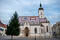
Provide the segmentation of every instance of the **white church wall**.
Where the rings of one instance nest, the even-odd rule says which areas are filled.
[[[31,26],[31,33],[34,33],[35,35],[35,28],[37,28],[37,33],[38,35],[40,26]]]
[[[43,24],[45,28],[45,32],[47,32],[47,28],[46,28],[48,25],[48,31],[49,29],[49,23],[41,23]]]
[[[52,28],[50,23],[42,23],[45,27],[45,33],[46,31],[45,36],[49,36],[52,37],[52,32],[51,28]],[[47,25],[48,27],[48,33],[47,30]]]
[[[45,26],[44,27],[38,26],[30,26],[30,25],[26,27],[28,27],[30,31],[29,32],[29,36],[36,36],[34,35],[41,36],[51,36],[51,32],[50,34],[51,30],[51,28],[49,23],[41,23]],[[23,31],[25,27],[26,26],[20,26],[21,31],[20,32],[20,36],[24,36],[24,32]],[[36,35],[34,29],[37,28],[37,32]],[[41,33],[41,29],[43,29],[44,31],[44,33]],[[46,30],[47,29],[46,26],[48,26],[48,33]]]
[[[20,32],[19,36],[23,36],[23,32],[24,28],[23,26],[20,26]]]

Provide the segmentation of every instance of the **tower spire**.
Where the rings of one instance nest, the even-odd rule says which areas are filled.
[[[42,6],[41,1],[40,3],[39,14],[39,18],[44,18],[44,10]]]
[[[40,7],[42,7],[42,4],[40,2]]]

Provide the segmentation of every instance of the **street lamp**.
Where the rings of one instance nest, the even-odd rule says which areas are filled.
[[[36,40],[36,38],[37,28],[35,28],[35,40]]]

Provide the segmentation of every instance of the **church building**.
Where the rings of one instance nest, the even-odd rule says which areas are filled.
[[[50,38],[51,34],[51,30],[52,32],[51,28],[50,24],[51,25],[49,21],[44,15],[44,9],[42,8],[42,4],[40,4],[40,8],[38,10],[38,16],[19,16],[20,29],[20,36],[23,37],[32,37],[30,36],[34,37],[32,36],[36,37],[34,36],[46,37],[44,36],[48,37],[49,36]]]

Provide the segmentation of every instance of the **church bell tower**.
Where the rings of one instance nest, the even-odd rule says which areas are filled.
[[[44,9],[42,8],[42,4],[40,2],[40,7],[38,11],[39,18],[44,18]]]

